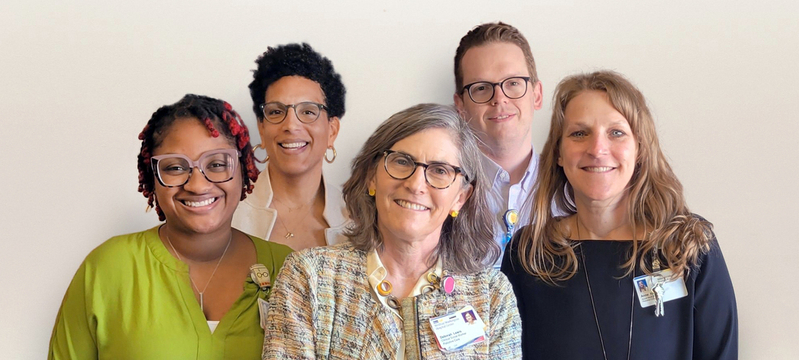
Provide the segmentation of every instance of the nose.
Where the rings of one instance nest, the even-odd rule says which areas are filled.
[[[418,164],[413,174],[408,178],[404,180],[404,186],[410,190],[411,192],[416,194],[423,193],[426,189],[427,185],[425,177],[425,168]]]
[[[505,103],[509,100],[502,89],[502,87],[501,83],[493,85],[494,89],[494,95],[491,100],[492,104]]]
[[[602,136],[593,136],[589,141],[589,145],[588,152],[590,156],[597,157],[607,154],[609,149],[609,141],[606,137]]]
[[[291,131],[302,127],[302,123],[297,116],[296,110],[295,106],[287,109],[286,117],[281,124],[284,130]]]
[[[192,172],[187,183],[183,187],[184,190],[195,193],[199,193],[201,194],[207,192],[213,185],[204,175],[198,167],[192,167]]]

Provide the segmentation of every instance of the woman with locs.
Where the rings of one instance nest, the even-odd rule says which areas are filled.
[[[566,77],[556,88],[549,136],[542,153],[533,203],[534,220],[514,237],[503,261],[502,270],[513,284],[523,322],[524,359],[737,359],[738,327],[735,295],[724,259],[709,222],[688,210],[682,187],[661,150],[651,114],[640,91],[620,74],[608,70]],[[566,216],[554,216],[553,206]]]
[[[247,129],[240,117],[227,102],[199,95],[187,95],[177,103],[161,107],[154,113],[139,136],[142,145],[138,156],[139,188],[163,223],[149,230],[113,237],[92,251],[78,269],[64,297],[50,341],[49,359],[259,359],[262,347],[264,311],[270,288],[290,248],[247,235],[231,227],[233,214],[240,201],[245,198],[258,174]]]

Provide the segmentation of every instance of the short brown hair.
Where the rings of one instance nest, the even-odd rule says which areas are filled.
[[[465,36],[461,38],[454,60],[454,70],[456,85],[456,92],[460,92],[463,86],[463,75],[461,65],[462,58],[469,49],[489,43],[500,42],[505,42],[517,45],[522,51],[526,60],[530,78],[531,84],[535,84],[538,80],[535,62],[531,49],[528,42],[518,29],[510,25],[500,22],[495,23],[487,23],[479,25],[468,32]]]
[[[352,175],[343,187],[343,197],[353,222],[346,234],[355,248],[367,252],[380,247],[383,241],[377,226],[377,211],[374,197],[368,195],[368,184],[380,166],[383,151],[391,148],[396,142],[427,129],[439,128],[447,131],[459,152],[457,156],[460,166],[464,171],[463,186],[472,187],[471,196],[467,199],[456,218],[447,217],[442,227],[439,243],[433,254],[433,260],[440,255],[448,270],[458,273],[472,273],[484,269],[497,261],[501,250],[493,238],[492,220],[488,206],[486,191],[488,183],[480,162],[480,154],[476,138],[466,123],[458,115],[454,107],[435,104],[420,104],[397,113],[381,124],[365,143],[352,163]]]

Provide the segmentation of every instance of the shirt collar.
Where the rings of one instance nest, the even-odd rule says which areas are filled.
[[[501,177],[502,174],[507,172],[491,159],[483,153],[481,151],[481,163],[485,173],[492,185],[492,187],[502,182]],[[520,184],[523,190],[528,191],[531,189],[534,183],[536,176],[538,164],[538,155],[533,146],[531,152],[532,154],[524,174],[520,182]]]
[[[384,266],[375,248],[367,254],[367,267],[366,271],[371,291],[374,297],[378,300],[385,306],[399,316],[399,313],[388,305],[386,301],[386,297],[379,294],[377,287],[387,276],[387,270]],[[443,264],[440,255],[434,267],[425,272],[419,279],[409,295],[410,296],[416,296],[421,294],[424,286],[429,284],[426,275],[432,271],[441,279],[443,272]]]

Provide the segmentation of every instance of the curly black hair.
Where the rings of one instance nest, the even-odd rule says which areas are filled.
[[[263,114],[261,108],[265,101],[265,93],[270,85],[285,76],[300,76],[316,82],[320,85],[325,98],[329,116],[341,118],[345,112],[345,98],[346,90],[341,78],[340,74],[336,73],[331,61],[317,52],[307,43],[298,44],[294,43],[270,48],[256,59],[258,67],[254,72],[253,80],[249,85],[250,92],[253,103],[253,110],[259,122],[263,121]]]
[[[168,130],[177,119],[186,118],[196,118],[205,125],[212,137],[217,137],[221,134],[234,146],[239,150],[243,184],[241,200],[245,199],[247,194],[251,193],[259,173],[256,167],[248,129],[238,113],[233,110],[231,105],[224,101],[200,95],[187,94],[177,103],[160,107],[152,116],[138,137],[143,142],[138,157],[139,183],[138,189],[148,200],[149,207],[154,207],[161,221],[165,220],[164,214],[156,202],[154,190],[155,186],[154,174],[150,164],[153,150],[160,146]]]

